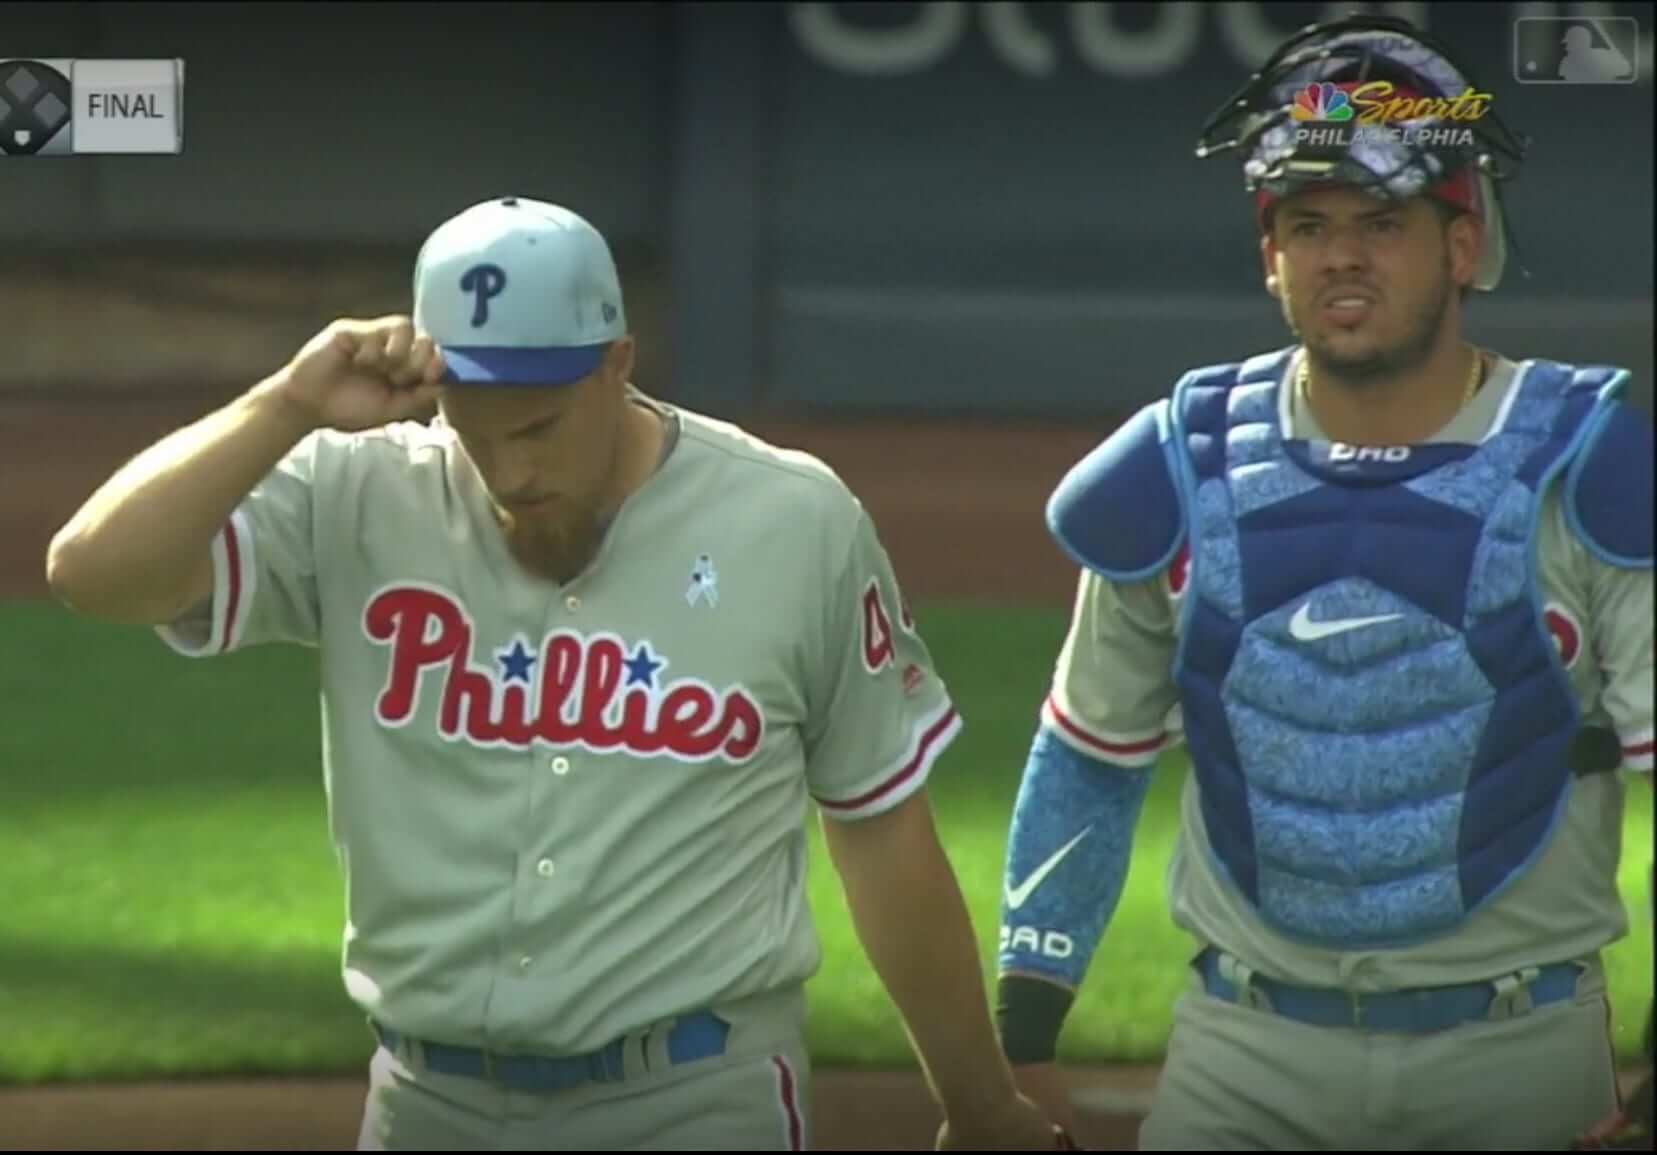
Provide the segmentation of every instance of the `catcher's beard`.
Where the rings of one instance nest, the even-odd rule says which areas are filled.
[[[1421,365],[1430,357],[1448,320],[1451,295],[1456,289],[1451,269],[1449,252],[1446,248],[1436,292],[1425,300],[1407,319],[1407,329],[1402,339],[1389,347],[1382,347],[1360,355],[1343,354],[1298,323],[1287,295],[1282,300],[1285,319],[1293,332],[1303,340],[1310,360],[1317,366],[1335,374],[1345,383],[1359,386],[1387,380]]]

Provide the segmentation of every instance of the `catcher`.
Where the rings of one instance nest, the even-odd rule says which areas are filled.
[[[1499,188],[1528,150],[1443,48],[1402,20],[1356,18],[1309,28],[1289,40],[1210,122],[1197,155],[1239,150],[1257,218],[1262,278],[1298,342],[1230,364],[1193,369],[1073,468],[1049,500],[1049,528],[1083,573],[1010,828],[1000,961],[1000,1031],[1024,1090],[1070,1127],[1055,1042],[1122,892],[1154,762],[1182,735],[1192,761],[1168,883],[1173,920],[1197,942],[1140,1148],[1145,1150],[1564,1149],[1620,1110],[1602,951],[1628,929],[1618,877],[1625,769],[1650,772],[1653,759],[1652,423],[1624,401],[1628,371],[1506,357],[1465,337],[1466,302],[1498,286],[1509,246]],[[1413,118],[1396,133],[1342,130],[1354,104],[1393,99]]]

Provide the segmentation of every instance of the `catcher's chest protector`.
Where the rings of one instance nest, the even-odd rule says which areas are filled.
[[[1578,710],[1543,618],[1532,550],[1542,491],[1579,451],[1613,370],[1582,370],[1543,361],[1524,365],[1510,406],[1485,442],[1373,449],[1283,440],[1279,412],[1288,350],[1184,377],[1174,394],[1172,442],[1190,542],[1190,588],[1176,669],[1190,750],[1217,862],[1271,925],[1292,937],[1337,948],[1403,944],[1447,932],[1509,885],[1543,850],[1566,799]]]

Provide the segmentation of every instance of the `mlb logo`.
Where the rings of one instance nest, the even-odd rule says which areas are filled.
[[[1514,74],[1520,83],[1585,85],[1632,84],[1638,80],[1640,61],[1640,32],[1634,17],[1522,17],[1515,21]]]

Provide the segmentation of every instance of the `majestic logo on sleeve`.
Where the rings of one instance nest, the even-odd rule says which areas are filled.
[[[683,762],[723,758],[737,764],[752,756],[764,735],[763,713],[752,694],[739,684],[720,691],[695,677],[669,680],[660,675],[669,663],[644,640],[631,647],[615,634],[560,630],[548,635],[537,653],[522,635],[494,652],[495,663],[481,667],[472,661],[475,625],[455,597],[425,587],[397,586],[375,595],[364,610],[363,625],[367,638],[391,648],[387,678],[374,706],[378,722],[393,729],[408,726],[424,691],[439,694],[438,730],[443,738],[484,747],[576,746],[598,753],[618,751],[645,756],[667,755]]]

